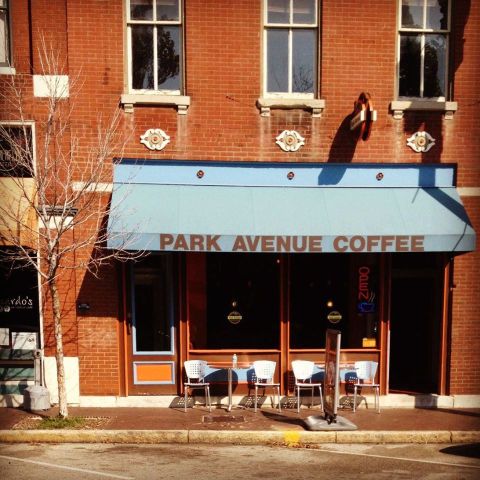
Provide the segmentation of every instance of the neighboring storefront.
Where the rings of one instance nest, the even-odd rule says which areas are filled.
[[[292,359],[324,360],[325,330],[332,327],[342,332],[341,362],[348,364],[364,358],[379,361],[382,392],[423,392],[445,394],[451,267],[454,256],[475,249],[475,234],[455,187],[455,167],[451,165],[349,164],[290,164],[179,162],[141,162],[125,160],[115,167],[112,204],[121,203],[122,215],[109,221],[112,249],[117,239],[134,234],[132,249],[149,251],[149,255],[123,269],[123,349],[126,372],[125,395],[180,393],[183,360],[199,357],[213,363],[230,361],[234,353],[242,363],[264,358],[278,361],[277,377],[285,394],[291,388],[289,374]],[[218,391],[225,387],[219,377]]]

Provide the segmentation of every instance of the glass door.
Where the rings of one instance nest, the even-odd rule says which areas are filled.
[[[129,339],[128,344],[129,394],[177,394],[176,380],[177,376],[176,335],[174,300],[173,258],[169,253],[161,255],[152,255],[133,264],[130,277],[131,281],[131,324],[127,335]]]

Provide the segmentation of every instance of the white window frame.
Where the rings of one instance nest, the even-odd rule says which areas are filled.
[[[290,0],[290,22],[285,24],[277,23],[268,23],[268,0],[263,0],[263,80],[262,78],[264,97],[267,98],[304,99],[312,99],[316,98],[317,93],[319,86],[318,70],[319,54],[319,0],[315,0],[315,22],[311,24],[297,24],[293,23],[293,0]],[[314,51],[316,71],[314,72],[315,78],[315,91],[311,93],[292,92],[293,73],[292,58],[293,43],[292,45],[293,31],[296,29],[310,29],[315,31],[316,35],[316,51]],[[288,29],[289,33],[288,60],[288,92],[268,92],[267,35],[268,30],[277,28],[283,30]]]
[[[3,0],[0,4],[0,11],[6,12],[6,21],[5,25],[6,33],[5,38],[6,36],[5,52],[6,62],[0,62],[0,74],[15,74],[15,70],[12,66],[12,44],[11,25],[10,4],[9,0]]]
[[[161,95],[181,95],[184,88],[184,39],[183,16],[183,0],[179,0],[179,12],[178,21],[174,20],[169,21],[159,20],[156,19],[156,13],[155,2],[153,2],[153,20],[132,20],[130,16],[130,0],[126,0],[125,4],[126,6],[127,44],[127,63],[128,89],[129,93],[134,94]],[[157,25],[168,25],[179,26],[181,29],[181,46],[182,50],[180,63],[181,77],[180,89],[173,90],[163,89],[158,90],[157,66],[158,68],[157,47]],[[150,25],[154,27],[153,34],[153,57],[154,85],[154,89],[133,89],[132,84],[132,36],[131,27],[134,25]]]
[[[432,101],[445,102],[448,96],[449,86],[449,53],[451,26],[451,9],[452,1],[448,0],[448,10],[447,29],[432,29],[426,28],[426,21],[427,17],[426,12],[428,0],[423,0],[423,24],[421,28],[410,28],[402,27],[402,0],[397,0],[398,11],[397,20],[397,52],[396,85],[396,97],[400,100],[406,100],[432,102]],[[445,96],[437,97],[424,97],[424,75],[425,35],[434,33],[444,35],[446,42],[445,71],[444,86],[445,84]],[[420,36],[421,42],[420,79],[420,94],[418,97],[400,96],[400,66],[401,44],[401,37],[405,34],[415,34]]]

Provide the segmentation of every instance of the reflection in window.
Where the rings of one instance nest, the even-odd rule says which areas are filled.
[[[0,0],[0,67],[9,67],[11,59],[10,56],[10,34],[9,29],[8,0]]]
[[[129,18],[127,27],[130,41],[130,87],[134,90],[160,90],[169,93],[180,93],[182,86],[182,54],[183,56],[181,17],[181,0],[129,0]]]
[[[348,255],[325,254],[317,255],[291,255],[290,301],[290,348],[299,349],[306,348],[317,349],[325,347],[325,336],[327,328],[334,328],[346,333],[348,322],[348,290],[349,284]],[[333,313],[331,317],[334,323],[329,321],[328,316]],[[339,317],[333,312],[337,312],[342,316],[340,321]],[[343,347],[348,346],[342,338]]]
[[[316,88],[317,52],[317,0],[265,0],[265,44],[266,48],[265,67],[265,88],[267,93],[287,95],[305,95],[312,98]]]
[[[171,257],[166,255],[151,256],[141,260],[133,266],[133,292],[135,345],[135,352],[167,352],[172,350],[172,296],[171,292],[172,282],[170,274],[171,263]]]
[[[279,287],[279,264],[276,255],[268,254],[207,254],[206,276],[207,286],[207,348],[238,348],[279,349],[279,310],[280,306]],[[236,316],[232,323],[228,318],[232,312],[239,312],[241,320]]]
[[[401,0],[400,42],[399,75],[399,97],[446,98],[447,59],[449,26],[449,0]]]

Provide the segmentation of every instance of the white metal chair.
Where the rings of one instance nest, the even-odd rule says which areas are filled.
[[[321,406],[323,411],[324,406],[323,404],[322,383],[312,383],[312,379],[314,368],[314,362],[303,360],[296,360],[291,363],[293,372],[295,379],[295,387],[297,394],[297,413],[300,413],[300,393],[301,389],[309,389],[311,392],[311,407],[314,403],[314,394],[315,388],[318,388]]]
[[[254,412],[257,412],[258,388],[264,388],[264,396],[265,394],[265,389],[269,387],[273,388],[274,393],[273,402],[275,401],[275,390],[277,391],[278,397],[278,405],[279,411],[281,411],[280,396],[280,384],[273,381],[276,365],[276,361],[254,361],[253,365],[255,376],[254,387],[255,385],[255,393]]]
[[[353,385],[354,389],[353,412],[356,412],[356,398],[358,389],[373,388],[375,395],[375,406],[378,414],[380,412],[379,384],[375,382],[375,377],[378,365],[378,362],[370,361],[355,361],[355,367],[357,378]],[[365,403],[367,408],[369,407],[365,398]]]
[[[205,378],[207,362],[200,360],[190,360],[184,362],[185,373],[188,380],[184,384],[185,393],[184,396],[184,407],[186,413],[188,401],[188,390],[203,389],[205,393],[205,403],[209,408],[210,413],[211,411],[211,404],[209,382],[205,382]]]

